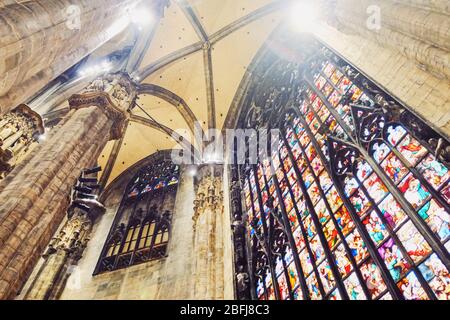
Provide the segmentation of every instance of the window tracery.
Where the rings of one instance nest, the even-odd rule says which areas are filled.
[[[142,168],[132,179],[126,189],[109,236],[96,269],[95,274],[114,270],[162,258],[166,256],[173,210],[179,179],[179,167],[168,160],[159,160]]]
[[[240,123],[246,127],[269,126],[275,122],[282,132],[279,147],[270,158],[263,158],[255,165],[243,165],[240,169],[243,186],[244,217],[247,223],[247,237],[253,298],[262,300],[271,299],[293,300],[304,299],[449,299],[450,273],[449,142],[344,60],[316,41],[309,44],[312,53],[299,62],[278,62],[265,74],[266,80],[257,80],[265,86],[253,90],[253,96],[264,94],[267,100],[252,98],[248,105],[252,109]],[[284,92],[281,105],[274,103],[274,92]],[[289,81],[281,82],[274,72],[281,69],[283,77],[289,74]],[[264,117],[254,117],[257,108]]]

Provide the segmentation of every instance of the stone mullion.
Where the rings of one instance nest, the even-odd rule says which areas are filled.
[[[391,227],[385,216],[383,214],[376,203],[363,183],[358,177],[354,176],[360,187],[360,189],[368,200],[369,200],[371,207],[364,215],[360,217],[360,221],[363,221],[366,217],[370,216],[371,212],[375,212],[378,217],[382,222],[385,226],[388,233],[387,238],[380,243],[378,244],[373,241],[374,245],[379,249],[380,249],[382,245],[386,243],[386,239],[391,238],[395,243],[398,247],[402,254],[404,258],[410,266],[410,270],[413,270],[416,276],[426,292],[427,292],[428,296],[435,300],[436,296],[424,278],[421,272],[418,268],[419,263],[414,262],[406,249],[403,244],[399,239],[397,233],[395,232],[395,228]],[[382,203],[390,194],[389,192],[379,203]],[[401,224],[403,225],[407,222],[405,221]],[[401,228],[399,225],[397,232]],[[392,280],[395,282],[393,277]]]
[[[353,134],[351,134],[355,131],[351,129],[344,121],[337,111],[331,104],[328,99],[322,92],[322,91],[317,88],[314,83],[313,78],[310,72],[305,72],[304,80],[311,90],[311,91],[317,95],[317,98],[321,100],[323,104],[322,108],[327,108],[330,114],[325,121],[331,117],[333,117],[336,121],[342,128],[351,140],[356,143],[356,141]],[[320,122],[320,117],[316,116]],[[309,105],[313,111],[312,105]],[[310,103],[309,97],[308,100]]]
[[[336,265],[332,248],[328,245],[328,240],[324,232],[325,223],[322,225],[315,210],[317,205],[313,205],[314,209],[311,213],[311,216],[316,226],[317,234],[321,242],[326,258],[325,262],[328,262],[336,283],[327,295],[328,296],[332,294],[336,288],[345,300],[349,300],[348,294],[345,288],[341,274]],[[328,211],[331,220],[335,226],[336,230],[338,230],[340,226],[336,223],[333,211],[318,178],[321,172],[316,175],[314,170],[304,148],[297,136],[297,141],[303,156],[307,163],[308,169],[305,169],[304,173],[309,169],[319,190],[320,195]],[[297,164],[294,156],[290,145],[286,137],[286,132],[283,130],[283,137],[284,143],[288,151],[288,156],[293,165]],[[301,180],[304,184],[302,172],[293,169]],[[341,239],[345,241],[343,234],[338,232]],[[290,183],[287,177],[287,172],[285,172],[287,182],[290,186]],[[316,138],[312,135],[310,137],[311,141]],[[292,126],[292,132],[296,135]],[[323,261],[316,267],[318,268]],[[291,198],[295,201],[295,197]],[[330,192],[331,188],[327,191]],[[300,184],[300,181],[296,182]]]
[[[427,156],[433,153],[429,153],[424,157],[414,166],[410,165],[409,162],[401,152],[395,147],[390,146],[387,144],[391,153],[393,153],[396,157],[400,159],[402,163],[408,170],[408,174],[411,173],[413,177],[419,180],[421,184],[425,186],[425,187],[436,201],[443,207],[444,207],[447,212],[450,212],[450,206],[442,197],[441,193],[434,188],[425,178],[418,170],[417,167],[422,160]],[[416,209],[418,211],[422,209],[429,200],[421,206]],[[396,185],[398,186],[401,183],[397,181]],[[445,183],[441,188],[445,187]],[[385,142],[384,138],[382,142]],[[382,160],[380,164],[381,167]],[[432,233],[431,228],[430,231]]]
[[[268,267],[271,273],[272,279],[272,285],[274,289],[274,293],[277,300],[281,300],[279,287],[278,280],[276,273],[276,269],[274,263],[275,259],[275,255],[272,250],[273,239],[270,238],[274,230],[270,229],[270,221],[268,225],[266,214],[265,214],[264,210],[264,204],[262,200],[262,192],[259,183],[257,165],[253,163],[252,169],[255,180],[256,194],[256,198],[258,199],[260,216],[263,221],[264,239],[264,243],[266,244],[267,254],[268,259],[269,263]],[[249,176],[249,185],[252,189],[251,180]],[[270,196],[270,192],[268,189],[266,184],[267,192]],[[272,217],[268,220],[273,219]],[[282,202],[280,200],[280,205]],[[267,287],[266,292],[267,294]],[[275,184],[275,178],[274,181]]]
[[[339,227],[336,228],[340,236],[346,252],[349,257],[351,263],[354,271],[357,277],[368,300],[372,300],[372,298],[357,262],[356,262],[355,258],[351,253],[350,247],[345,239],[346,239]],[[317,152],[318,156],[322,162],[324,164],[329,162],[323,153],[321,147],[318,143],[317,140],[312,138],[314,136],[304,118],[300,117],[300,121],[305,130],[307,135],[310,136],[312,145],[313,145]],[[339,194],[343,201],[343,205],[350,213],[353,207],[349,207],[347,199],[343,195],[337,184],[334,184]],[[327,172],[331,179],[334,179],[334,175],[329,165],[326,165],[324,170]],[[329,210],[331,219],[335,222],[335,225],[338,225],[336,219],[332,210],[328,209]],[[297,136],[297,140],[300,146],[301,144],[298,135],[294,130],[294,134]],[[327,200],[326,202],[327,208],[329,208],[329,204]],[[345,276],[341,276],[342,281],[347,275]],[[353,221],[353,216],[351,216]]]
[[[310,300],[308,288],[305,278],[305,273],[303,272],[303,268],[300,262],[298,254],[299,253],[295,241],[293,237],[293,232],[288,218],[285,212],[280,212],[283,222],[286,227],[286,235],[290,244],[291,248],[296,254],[293,254],[293,263],[295,264],[297,273],[299,277],[300,287],[301,288],[304,300]],[[268,188],[268,179],[263,169],[262,175],[264,178],[265,186],[267,190],[266,192],[270,195]],[[290,289],[289,293],[292,299],[294,299],[293,294],[295,288],[291,287],[290,281],[287,282]],[[297,210],[295,200],[295,198],[292,193],[291,187],[289,187],[289,191],[292,197],[294,204],[295,210],[297,215]],[[283,257],[284,272],[287,280],[289,280],[289,277],[287,273],[287,267]],[[285,171],[282,165],[285,179],[287,181],[287,175]],[[273,176],[273,183],[275,183],[276,173]]]

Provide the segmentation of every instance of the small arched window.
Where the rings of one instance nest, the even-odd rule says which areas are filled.
[[[126,190],[118,211],[111,231],[102,253],[94,274],[115,270],[165,257],[167,253],[172,215],[179,178],[179,167],[168,160],[159,160],[142,168],[137,175],[133,177]]]

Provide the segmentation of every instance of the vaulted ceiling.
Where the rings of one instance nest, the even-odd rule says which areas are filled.
[[[285,0],[172,0],[152,37],[151,41],[134,76],[141,80],[141,91],[125,136],[121,141],[109,142],[100,156],[99,164],[105,167],[107,163],[114,164],[108,181],[110,182],[132,165],[156,151],[177,147],[177,142],[168,134],[174,130],[191,141],[188,136],[193,136],[192,130],[194,122],[198,121],[204,130],[211,128],[222,129],[234,97],[248,66],[259,49],[281,20],[281,5]]]

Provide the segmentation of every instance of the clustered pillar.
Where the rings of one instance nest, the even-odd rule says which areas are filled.
[[[11,299],[18,293],[64,217],[70,201],[69,196],[71,188],[83,169],[94,165],[106,143],[112,139],[118,139],[123,134],[128,115],[127,111],[135,93],[131,80],[125,75],[113,75],[90,86],[84,93],[73,96],[69,101],[72,109],[64,122],[32,155],[25,164],[13,170],[7,178],[0,183],[0,299]]]
[[[0,6],[0,54],[1,58],[0,73],[0,116],[28,99],[51,81],[90,53],[125,29],[126,25],[125,17],[127,8],[139,2],[139,0],[70,0],[42,0],[38,1],[1,1]]]

